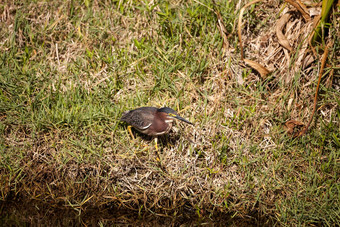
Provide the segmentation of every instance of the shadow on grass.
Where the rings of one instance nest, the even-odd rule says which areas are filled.
[[[160,149],[162,150],[163,147],[175,146],[177,141],[180,139],[181,135],[181,133],[176,133],[171,129],[169,133],[170,134],[166,134],[158,136],[157,135],[158,140],[158,144]],[[140,138],[148,143],[150,143],[150,145],[155,146],[155,142],[154,141],[155,137],[146,135],[140,132],[133,128],[132,127],[132,131],[135,138],[141,137]]]
[[[238,217],[233,218],[232,215],[221,215],[217,214],[212,217],[204,217],[198,218],[194,211],[189,209],[183,213],[179,213],[175,216],[160,216],[153,214],[139,213],[124,209],[106,205],[101,207],[83,208],[75,209],[55,204],[49,204],[36,201],[29,200],[25,201],[14,201],[0,202],[0,226],[28,226],[32,225],[47,226],[106,226],[119,225],[146,226],[194,226],[198,225],[221,226],[273,226],[275,223],[270,219],[264,217],[256,218],[256,214],[242,218]]]

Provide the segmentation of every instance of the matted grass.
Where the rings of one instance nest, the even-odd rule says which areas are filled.
[[[304,138],[292,139],[285,131],[283,123],[293,118],[307,123],[310,115],[319,67],[318,61],[303,69],[294,63],[299,56],[301,40],[291,42],[296,52],[288,61],[283,50],[274,38],[274,27],[281,9],[288,6],[276,1],[251,8],[244,15],[245,54],[274,69],[268,80],[261,80],[259,76],[241,63],[236,32],[229,36],[230,47],[227,52],[222,49],[223,40],[219,32],[216,16],[210,1],[126,1],[23,1],[0,2],[0,174],[0,200],[36,200],[70,207],[81,212],[88,207],[100,207],[129,210],[134,212],[181,218],[195,213],[197,217],[211,217],[222,214],[237,218],[270,219],[283,225],[338,224],[340,219],[339,174],[340,127],[339,118],[339,27],[338,14],[334,13],[328,38],[334,41],[325,72],[335,68],[334,77],[325,76],[321,83],[317,115],[308,134]],[[119,120],[123,111],[141,106],[170,106],[195,125],[190,126],[177,123],[170,135],[160,139],[162,169],[158,164],[152,139],[135,132],[136,140],[131,140],[124,125]],[[228,32],[232,31],[242,1],[217,1]],[[292,20],[290,38],[303,27],[303,21],[299,22]]]

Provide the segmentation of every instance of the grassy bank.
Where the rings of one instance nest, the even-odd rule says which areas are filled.
[[[223,213],[235,218],[250,217],[256,220],[265,217],[283,224],[339,224],[340,216],[339,199],[340,114],[339,107],[339,29],[338,14],[333,14],[327,39],[333,40],[320,90],[317,112],[308,135],[297,139],[290,137],[283,126],[286,121],[293,119],[306,123],[310,117],[320,62],[317,58],[308,65],[298,54],[303,50],[301,32],[304,28],[304,22],[298,14],[290,22],[289,37],[295,52],[288,54],[276,41],[274,28],[280,12],[290,7],[279,1],[257,5],[244,13],[243,33],[246,57],[259,61],[273,70],[268,79],[261,79],[258,74],[243,64],[240,59],[239,45],[234,27],[241,6],[235,1],[217,1],[228,33],[229,48],[225,51],[212,3],[208,1],[162,1],[158,3],[135,1],[22,1],[0,2],[0,200],[19,200],[32,199],[52,204],[69,206],[80,212],[87,207],[100,206],[158,215],[182,217],[187,213],[195,213],[199,218]],[[131,140],[124,124],[119,121],[122,112],[141,106],[168,106],[178,111],[180,115],[193,122],[194,127],[177,123],[170,135],[160,139],[162,169],[158,164],[152,139],[135,132],[136,140]],[[333,77],[329,72],[333,69]]]

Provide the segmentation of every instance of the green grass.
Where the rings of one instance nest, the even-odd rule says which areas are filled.
[[[262,81],[255,73],[241,65],[236,33],[229,37],[232,50],[224,54],[216,16],[211,10],[213,6],[210,1],[161,1],[156,4],[140,1],[24,1],[15,2],[9,1],[0,4],[0,31],[0,199],[4,201],[16,198],[23,201],[31,199],[53,204],[65,205],[82,212],[87,207],[114,206],[141,213],[151,213],[185,218],[186,213],[194,213],[199,217],[211,217],[222,214],[235,218],[250,216],[255,220],[268,218],[283,225],[337,225],[340,219],[339,200],[339,158],[340,154],[339,91],[339,61],[333,56],[339,56],[338,22],[334,19],[329,38],[334,40],[327,70],[335,68],[332,84],[326,87],[327,76],[322,82],[318,104],[319,110],[308,134],[304,138],[294,139],[286,134],[283,123],[291,118],[307,122],[310,116],[319,62],[314,62],[308,71],[297,71],[289,84],[284,82],[281,75],[289,72],[276,68],[270,80]],[[136,132],[136,140],[131,140],[124,124],[119,121],[123,111],[141,106],[170,106],[193,123],[193,127],[176,123],[176,128],[169,136],[161,139],[161,158],[165,171],[158,166],[152,140]],[[245,29],[254,29],[255,37],[245,31],[249,41],[264,33],[269,34],[279,9],[278,5],[258,17],[256,8],[245,14]],[[233,1],[217,1],[227,29],[231,33],[238,11]],[[259,57],[246,46],[246,55],[255,58]],[[238,83],[237,76],[243,77],[244,84]],[[289,109],[288,104],[291,98],[294,102]],[[260,24],[265,14],[266,23]]]

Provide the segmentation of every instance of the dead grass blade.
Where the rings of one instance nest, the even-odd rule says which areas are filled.
[[[318,82],[317,85],[314,99],[314,103],[312,113],[310,119],[305,127],[301,130],[297,136],[299,137],[305,135],[307,132],[313,118],[314,114],[316,110],[318,94],[321,78],[323,74],[324,68],[328,55],[328,46],[326,46],[322,58],[321,62],[321,66],[319,74]]]
[[[256,62],[252,61],[248,59],[243,59],[245,63],[254,69],[258,72],[260,73],[262,79],[266,79],[268,74],[271,72],[266,68],[260,64]]]
[[[278,38],[278,42],[285,48],[291,52],[292,50],[292,49],[287,38],[284,35],[282,31],[285,26],[289,20],[291,16],[290,14],[284,14],[278,21],[276,25],[276,34]]]
[[[316,57],[317,55],[317,54],[314,47],[312,40],[314,36],[316,27],[317,27],[321,18],[321,15],[317,16],[313,19],[313,30],[310,34],[309,38],[308,39],[308,43],[313,53],[313,56]]]
[[[214,11],[217,17],[218,21],[218,28],[223,39],[223,49],[226,50],[229,48],[229,44],[227,35],[227,31],[223,21],[223,19],[219,11],[215,1],[213,0]]]
[[[301,13],[303,17],[306,22],[310,20],[311,18],[309,14],[306,6],[299,0],[284,0],[287,2],[292,5]]]
[[[244,10],[249,6],[258,2],[262,2],[264,0],[255,0],[251,2],[242,7],[240,11],[238,23],[238,32],[239,42],[241,53],[241,60],[244,60],[244,54],[242,42],[241,30],[243,14]]]
[[[246,8],[251,5],[260,2],[262,2],[262,0],[255,0],[251,2],[242,7],[240,11],[238,25],[238,34],[240,47],[241,53],[241,60],[244,60],[245,63],[260,73],[262,79],[265,79],[270,72],[270,71],[260,64],[251,60],[247,59],[244,59],[244,54],[242,42],[241,28],[242,24],[243,13]]]

